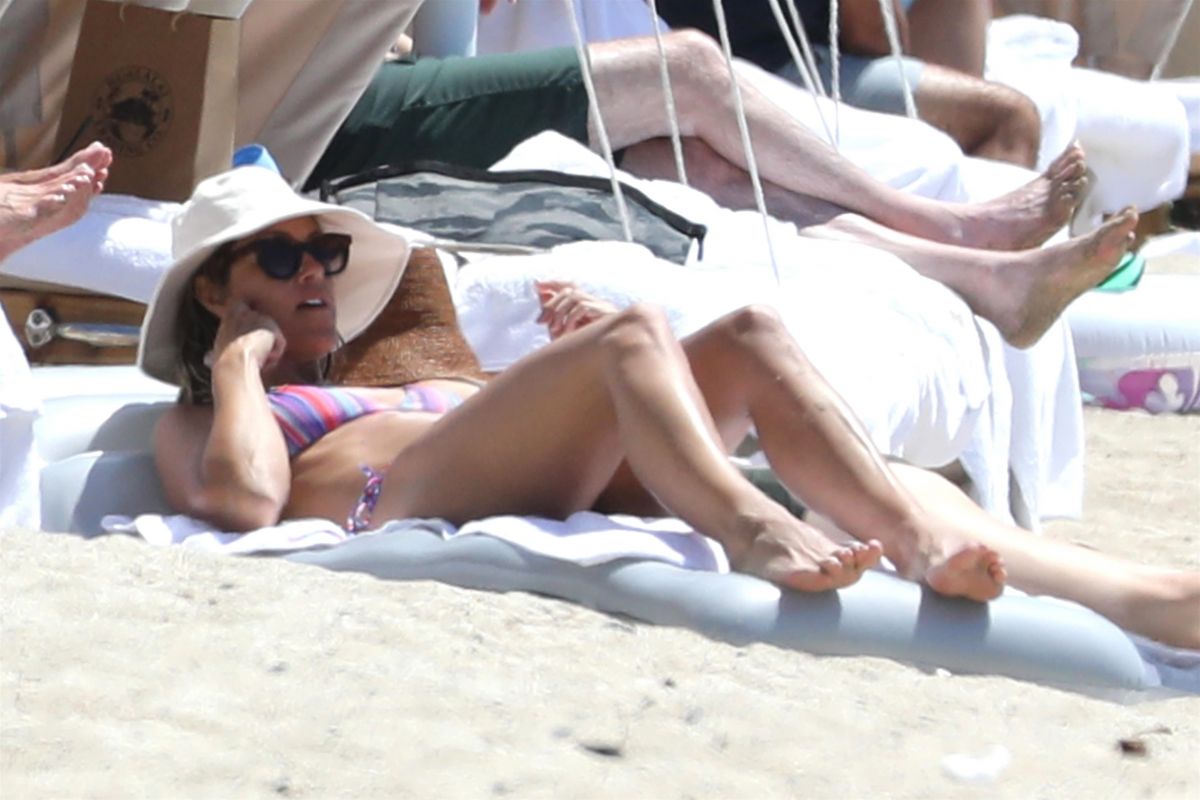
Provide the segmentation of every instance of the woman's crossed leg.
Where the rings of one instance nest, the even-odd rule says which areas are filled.
[[[656,309],[635,307],[593,323],[518,362],[400,454],[388,473],[377,513],[382,517],[437,515],[458,522],[491,514],[512,513],[561,517],[602,504],[604,510],[642,513],[659,505],[723,544],[735,568],[799,590],[822,590],[850,584],[885,551],[910,577],[925,580],[936,590],[983,600],[998,595],[1005,575],[994,552],[928,513],[889,471],[834,392],[815,371],[772,313],[752,308],[731,314],[680,344]],[[839,545],[759,492],[730,463],[726,454],[754,423],[769,458],[789,489],[858,538]]]

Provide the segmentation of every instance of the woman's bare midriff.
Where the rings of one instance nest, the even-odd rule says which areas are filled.
[[[356,418],[331,431],[291,461],[292,479],[289,500],[280,518],[321,517],[342,523],[358,501],[366,482],[363,466],[384,473],[403,449],[431,428],[443,414],[409,411],[383,411]],[[465,381],[449,380],[432,380],[417,384],[455,394],[465,399],[478,391],[478,387]],[[384,405],[402,400],[403,389],[363,389],[372,399]]]

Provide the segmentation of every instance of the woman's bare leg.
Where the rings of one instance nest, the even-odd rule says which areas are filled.
[[[823,590],[851,584],[882,555],[879,542],[837,545],[760,493],[730,464],[722,441],[692,377],[686,360],[660,313],[637,306],[559,340],[515,364],[405,450],[389,470],[376,512],[378,517],[441,516],[458,522],[491,514],[514,513],[562,517],[593,506],[625,458],[642,485],[667,508],[696,528],[721,542],[735,567],[800,590]]]
[[[894,464],[891,471],[926,506],[972,532],[977,539],[1001,555],[1007,570],[1010,584],[1030,593],[1050,595],[1077,602],[1103,615],[1126,630],[1178,647],[1200,648],[1200,573],[1150,567],[1025,531],[991,517],[948,481],[930,472],[906,465]],[[819,525],[833,533],[827,522],[813,519]]]
[[[834,520],[861,541],[879,539],[886,554],[908,578],[922,580],[941,593],[987,600],[1001,592],[1005,573],[994,551],[978,544],[973,532],[948,522],[924,505],[897,479],[842,400],[807,359],[772,310],[752,306],[729,315],[683,342],[696,382],[714,418],[726,424],[725,435],[740,438],[752,422],[764,452],[783,484],[811,509]]]
[[[823,200],[856,212],[896,230],[941,242],[1001,249],[1022,249],[1038,245],[1066,223],[1078,198],[1065,188],[1085,172],[1082,150],[1076,146],[1067,149],[1040,177],[1013,193],[988,203],[964,204],[942,202],[900,192],[875,179],[841,155],[746,81],[738,80],[761,177],[793,193]],[[719,50],[710,38],[690,30],[667,35],[665,48],[683,134],[700,139],[726,160],[745,171],[746,163],[732,101],[730,76]],[[653,39],[625,39],[589,47],[600,110],[614,147],[626,147],[669,135],[670,128],[663,109],[657,48]]]

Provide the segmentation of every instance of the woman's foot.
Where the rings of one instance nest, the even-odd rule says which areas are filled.
[[[939,594],[983,602],[996,598],[1002,593],[1007,575],[1000,556],[988,546],[965,537],[959,532],[928,521],[909,528],[907,533],[891,538],[892,544],[887,554],[902,576],[912,580],[924,583]]]
[[[780,509],[781,515],[772,515],[772,519],[748,521],[737,540],[747,543],[742,549],[726,546],[733,567],[737,570],[755,575],[782,587],[808,592],[828,591],[851,585],[861,578],[863,571],[878,564],[882,555],[882,545],[874,540],[865,543],[856,541],[845,544],[836,543],[812,526],[799,520]]]
[[[10,173],[0,177],[0,262],[25,245],[75,222],[84,214],[92,198],[102,190],[111,160],[111,151],[95,142],[58,165],[35,171]]]
[[[1002,258],[992,269],[991,287],[974,299],[973,310],[996,325],[1007,342],[1016,347],[1027,347],[1037,342],[1071,302],[1104,280],[1116,267],[1133,242],[1133,232],[1139,218],[1135,210],[1128,208],[1108,220],[1100,227],[1088,234],[1058,245]]]
[[[962,597],[982,602],[997,598],[1001,593],[1007,578],[1006,571],[998,554],[984,545],[976,543],[965,543],[949,552],[942,552],[930,557],[923,574],[923,581],[936,592],[947,596]]]
[[[978,248],[998,250],[1023,250],[1039,246],[1069,221],[1087,186],[1086,163],[1082,147],[1074,142],[1051,163],[1040,176],[1010,193],[990,201],[964,205],[958,213],[960,237],[950,239],[949,243]]]

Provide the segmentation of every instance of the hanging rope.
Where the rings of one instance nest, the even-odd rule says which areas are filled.
[[[721,0],[712,0],[723,53],[731,85],[731,95],[733,100],[746,163],[746,170],[750,178],[757,208],[763,223],[765,238],[768,255],[777,286],[781,282],[772,242],[769,217],[767,213],[764,196],[750,137],[740,88],[734,69],[731,45]]]
[[[907,117],[914,119],[918,118],[917,112],[911,88],[904,69],[903,52],[899,39],[894,7],[891,0],[878,0],[880,7],[890,48],[896,63],[902,86],[903,96]]]
[[[810,73],[810,67],[803,59],[797,47],[796,41],[779,5],[779,0],[768,0],[789,51],[807,89],[812,96],[814,107],[824,128],[830,144],[836,145],[833,134],[826,119],[817,96],[815,79],[819,80],[814,71]],[[803,24],[799,23],[797,28],[807,47],[807,38],[804,33]],[[796,9],[793,1],[789,0],[792,4],[792,10]]]
[[[663,90],[665,110],[671,131],[671,140],[679,182],[686,186],[688,183],[675,102],[669,75],[669,70],[661,35],[661,21],[657,13],[657,0],[650,0],[649,5],[658,53],[660,65],[660,74]]]
[[[1157,60],[1154,65],[1149,80],[1157,81],[1177,41],[1183,26],[1195,0],[1186,0],[1185,6],[1181,11],[1170,35],[1166,40]]]
[[[839,12],[840,13],[838,0],[831,0],[829,14],[829,42],[831,65],[831,97],[835,102],[834,111],[835,147],[840,146],[840,104],[841,100],[840,83],[840,46],[839,42],[840,32]]]
[[[828,96],[828,92],[824,85],[824,81],[818,70],[813,49],[807,35],[805,25],[794,0],[788,0],[788,6],[792,27],[788,29],[788,33],[794,30],[798,36],[801,48],[810,77],[811,76],[813,85],[821,96]]]
[[[563,0],[567,9],[574,35],[577,54],[581,65],[585,88],[588,96],[590,113],[595,122],[601,150],[609,169],[609,173],[613,194],[617,204],[626,242],[633,242],[627,207],[623,192],[616,175],[616,166],[611,145],[599,107],[592,75],[590,56],[586,47],[575,11],[573,0]]]

